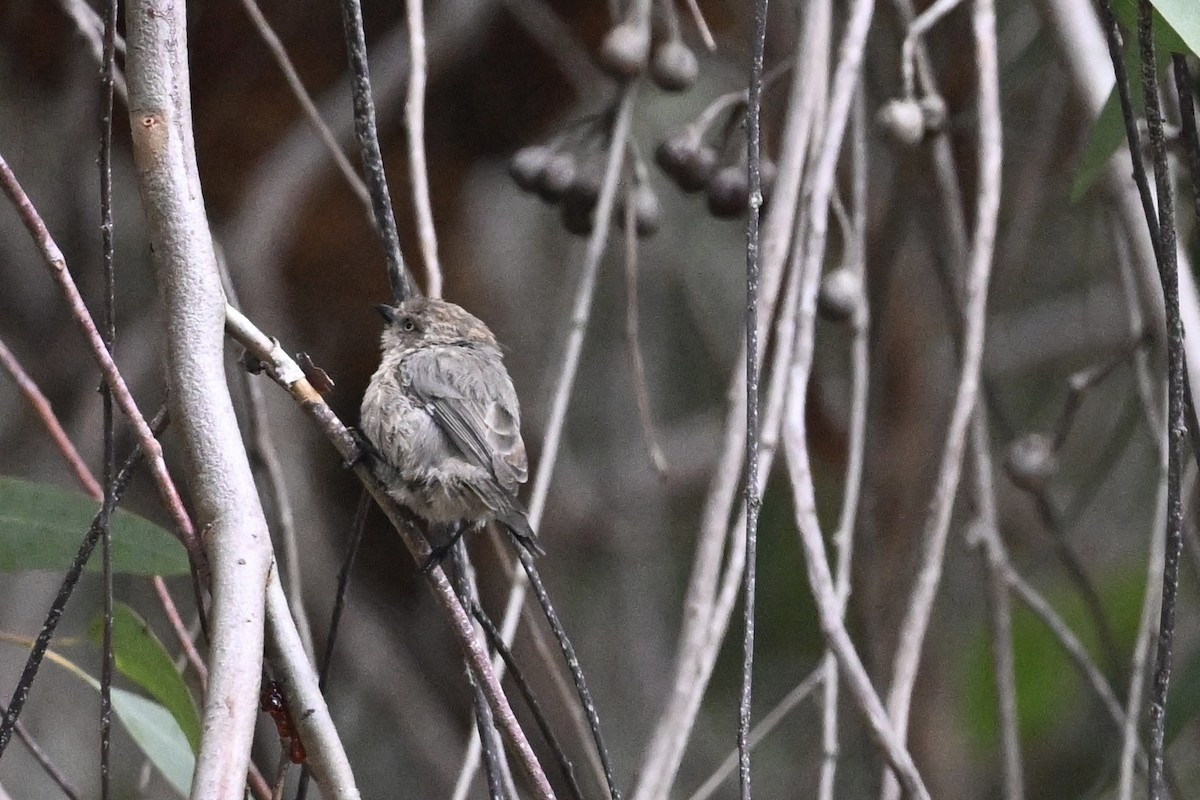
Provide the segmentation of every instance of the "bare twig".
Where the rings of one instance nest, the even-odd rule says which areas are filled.
[[[80,800],[81,795],[64,773],[60,770],[47,753],[32,736],[24,724],[18,721],[15,726],[16,734],[47,775],[69,800]],[[0,704],[0,714],[7,714],[7,710]]]
[[[988,279],[990,274],[1000,197],[1001,128],[994,10],[989,0],[974,0],[973,21],[979,77],[979,189],[964,300],[964,335],[958,388],[946,438],[933,499],[922,538],[920,568],[897,639],[899,644],[892,670],[892,682],[888,698],[889,715],[901,736],[907,729],[911,699],[924,640],[940,580],[949,525],[959,481],[968,426],[977,398],[984,335]],[[885,787],[884,797],[895,796],[895,783]]]
[[[355,133],[359,144],[364,175],[371,197],[377,231],[385,254],[389,284],[395,301],[399,302],[413,295],[414,286],[402,254],[379,143],[374,102],[372,96],[360,0],[339,0],[347,50],[353,81],[353,94]]]
[[[424,0],[405,0],[409,44],[410,66],[405,112],[413,201],[417,220],[418,236],[426,273],[426,294],[432,297],[442,297],[442,272],[438,256],[436,234],[430,197],[429,180],[424,138],[425,97],[427,74],[425,28],[423,6]]]
[[[1161,584],[1165,551],[1165,538],[1159,534],[1166,526],[1167,488],[1165,457],[1160,462],[1154,517],[1151,524],[1146,568],[1147,576],[1138,629],[1131,657],[1117,786],[1117,800],[1133,800],[1133,791],[1135,758],[1141,748],[1139,733],[1140,712],[1144,696],[1147,664],[1151,639],[1157,632],[1157,610],[1161,596]]]
[[[32,378],[26,373],[20,363],[0,338],[0,365],[8,373],[19,390],[33,409],[39,420],[51,437],[57,449],[63,456],[76,479],[88,494],[95,498],[101,498],[105,490],[95,478],[72,443],[58,419],[49,401]]]
[[[783,721],[790,712],[811,695],[822,682],[825,670],[823,664],[811,672],[783,698],[754,726],[748,739],[752,750]],[[701,786],[690,796],[687,800],[705,800],[715,794],[724,782],[737,768],[739,760],[739,752],[735,748]]]
[[[707,49],[711,52],[715,52],[717,45],[705,18],[699,6],[697,0],[687,0],[687,5],[703,41]]]
[[[242,0],[243,5],[257,32],[270,51],[281,71],[293,95],[299,103],[303,112],[352,192],[363,205],[368,217],[373,219],[373,208],[370,195],[365,184],[343,152],[333,133],[323,119],[310,94],[304,86],[285,48],[255,0]]]
[[[625,336],[632,369],[633,385],[642,431],[652,465],[661,477],[665,476],[669,468],[653,419],[639,330],[638,269],[638,241],[636,229],[636,214],[633,183],[626,190],[624,216],[626,312]]]
[[[747,215],[745,335],[747,432],[745,449],[746,475],[744,490],[746,563],[743,572],[743,650],[742,679],[737,730],[741,800],[751,800],[751,771],[749,738],[751,723],[754,650],[758,518],[761,506],[758,454],[760,430],[759,410],[758,311],[760,266],[759,259],[759,216],[763,200],[761,188],[761,136],[760,121],[768,0],[756,0],[754,7],[754,22],[751,46],[752,51],[746,114],[749,207]]]
[[[1184,329],[1180,311],[1179,285],[1173,191],[1168,165],[1162,115],[1159,103],[1152,14],[1154,9],[1149,0],[1139,0],[1138,33],[1142,65],[1142,81],[1151,152],[1153,157],[1157,205],[1158,241],[1158,263],[1166,315],[1168,376],[1167,445],[1168,449],[1166,541],[1160,618],[1150,703],[1149,766],[1148,776],[1150,800],[1158,800],[1165,794],[1164,777],[1165,721],[1171,666],[1178,585],[1178,567],[1182,546],[1183,505],[1181,491],[1181,481],[1188,425],[1185,416],[1185,352],[1183,348]],[[1176,78],[1181,92],[1192,92],[1185,62],[1179,59],[1176,63]]]
[[[718,589],[726,541],[730,543],[726,572],[735,590],[728,594],[735,598],[744,556],[741,514],[730,528],[730,515],[740,477],[745,438],[744,356],[740,355],[729,384],[724,438],[706,499],[684,606],[684,623],[669,696],[645,755],[634,800],[655,800],[668,794],[679,768],[724,632],[732,602],[718,608]],[[822,0],[807,4],[802,33],[794,54],[792,73],[806,77],[792,82],[773,199],[763,228],[759,323],[764,329],[774,314],[782,285],[789,246],[793,237],[801,184],[810,146],[819,129],[828,73],[827,43],[831,28],[831,4]],[[774,428],[782,416],[783,370],[774,370],[771,380],[780,394]],[[768,449],[772,412],[764,414],[763,448]],[[779,315],[779,324],[791,327],[793,314],[786,310]],[[763,474],[769,474],[770,453],[759,454]],[[792,336],[775,337],[786,345],[776,351],[789,350]],[[764,331],[760,331],[760,342],[765,343]]]

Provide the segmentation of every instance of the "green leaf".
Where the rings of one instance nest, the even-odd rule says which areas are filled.
[[[200,721],[195,703],[187,685],[166,649],[147,624],[133,609],[123,603],[115,603],[114,607],[113,644],[115,666],[120,673],[134,682],[165,707],[179,725],[193,751],[198,753],[200,738]],[[98,614],[89,626],[89,637],[98,644],[102,642],[103,618]]]
[[[188,796],[195,765],[195,756],[182,729],[168,710],[156,702],[112,686],[111,697],[115,716],[137,745],[182,797]],[[46,651],[46,659],[75,675],[99,693],[100,683],[75,663],[51,648]],[[0,632],[0,640],[27,648],[32,647],[32,640]]]
[[[1194,0],[1151,0],[1161,19],[1156,15],[1155,22],[1156,31],[1163,30],[1165,34],[1161,34],[1160,44],[1173,52],[1200,54],[1200,5]],[[1176,38],[1179,42],[1173,42],[1166,36],[1165,31]]]
[[[0,477],[0,571],[62,570],[70,563],[101,504],[84,495],[55,487],[8,477]],[[143,575],[186,575],[189,569],[186,553],[176,539],[163,528],[141,517],[118,508],[112,518],[112,559],[114,572]],[[88,570],[99,571],[99,558],[89,561]]]
[[[188,796],[195,767],[195,756],[183,732],[176,721],[166,709],[157,703],[113,686],[111,693],[114,712],[133,740],[178,793],[184,797]]]

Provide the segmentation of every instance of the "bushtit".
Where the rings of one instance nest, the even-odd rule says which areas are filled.
[[[386,323],[381,338],[382,360],[365,393],[361,409],[361,430],[381,456],[390,495],[420,517],[453,530],[450,542],[435,549],[425,569],[441,558],[468,527],[482,526],[493,519],[505,526],[528,551],[542,553],[526,515],[516,496],[519,485],[527,480],[527,456],[521,436],[519,402],[494,336],[484,323],[454,303],[432,298],[413,298],[394,306],[376,306]]]

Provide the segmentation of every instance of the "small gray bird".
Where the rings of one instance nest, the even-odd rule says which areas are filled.
[[[527,478],[527,457],[520,431],[520,412],[516,394],[494,335],[483,322],[454,303],[432,298],[413,298],[394,306],[376,306],[386,323],[381,338],[382,360],[365,393],[361,408],[361,430],[383,459],[391,495],[418,516],[452,531],[450,542],[436,548],[423,570],[438,562],[469,527],[481,527],[494,518],[507,528],[525,548],[536,554],[542,553],[516,491]]]

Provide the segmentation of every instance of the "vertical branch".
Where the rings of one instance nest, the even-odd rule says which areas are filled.
[[[1166,705],[1170,679],[1183,518],[1181,478],[1187,427],[1184,412],[1184,373],[1183,326],[1180,314],[1174,207],[1159,100],[1151,2],[1140,0],[1138,30],[1145,109],[1153,162],[1158,214],[1158,261],[1167,325],[1168,391],[1167,429],[1168,447],[1166,544],[1159,629],[1149,713],[1150,720],[1148,781],[1150,800],[1157,800],[1164,796],[1164,746]],[[1181,90],[1191,91],[1185,82]]]
[[[109,513],[102,515],[101,546],[103,581],[103,611],[102,656],[100,684],[100,771],[102,800],[111,797],[110,767],[112,708],[111,687],[114,665],[113,640],[113,584],[110,517],[113,508],[116,466],[113,398],[109,386],[101,385],[103,412],[103,459],[104,505]],[[114,85],[117,0],[106,0],[104,12],[100,120],[99,178],[104,294],[102,325],[102,337],[109,354],[113,352],[115,341],[115,270],[114,233],[112,207],[112,117],[114,102]]]
[[[768,0],[756,0],[754,7],[754,24],[746,116],[749,208],[747,217],[745,339],[746,377],[746,440],[745,444],[746,478],[744,490],[746,553],[743,594],[744,626],[742,680],[737,736],[739,755],[739,772],[742,800],[751,800],[750,746],[748,739],[751,725],[753,672],[757,530],[761,499],[758,484],[759,413],[758,310],[759,273],[759,225],[762,202],[760,160],[761,139],[760,120]]]
[[[347,51],[352,74],[355,133],[359,144],[364,175],[371,197],[377,229],[385,254],[387,273],[394,299],[399,302],[413,295],[415,289],[403,258],[379,143],[375,109],[371,88],[360,0],[340,0],[340,5]]]
[[[185,5],[167,0],[139,0],[129,4],[127,14],[128,53],[127,62],[133,154],[166,314],[165,359],[169,395],[194,491],[197,517],[204,527],[212,571],[211,661],[203,715],[203,734],[191,791],[194,798],[233,800],[242,798],[257,712],[263,653],[266,591],[272,560],[269,534],[228,391],[224,367],[223,336],[225,304],[196,166],[191,118]]]
[[[979,181],[975,230],[973,234],[965,290],[963,343],[959,383],[944,446],[935,491],[922,540],[921,566],[900,630],[888,701],[889,715],[901,737],[907,729],[911,700],[924,640],[940,581],[949,526],[960,476],[968,426],[976,403],[985,330],[986,302],[1000,199],[1001,147],[1001,127],[994,9],[990,0],[974,0],[973,21],[979,79]],[[895,783],[890,781],[885,788],[886,797],[895,797]]]
[[[427,77],[425,26],[422,0],[406,0],[410,58],[409,80],[406,98],[406,121],[413,200],[417,221],[420,246],[426,272],[426,293],[432,297],[442,297],[442,271],[439,261],[430,195],[429,179],[424,137],[425,96]]]

